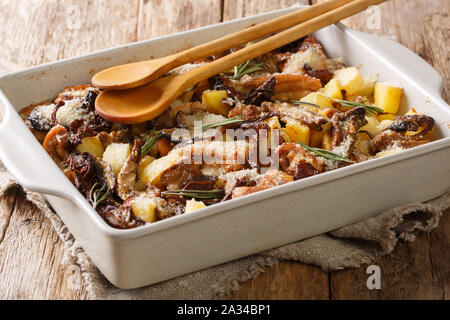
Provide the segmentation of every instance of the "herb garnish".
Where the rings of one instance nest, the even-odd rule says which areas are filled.
[[[157,141],[162,135],[160,131],[156,131],[156,133],[154,129],[152,129],[144,144],[141,148],[141,157],[142,157],[149,153]]]
[[[249,66],[250,60],[248,60],[248,61],[244,63],[234,67],[234,74],[232,78],[232,79],[237,80],[238,80],[243,76],[246,74],[248,74],[262,69],[262,67],[263,63],[256,64],[252,66]]]
[[[324,149],[311,147],[300,142],[296,142],[302,146],[302,147],[318,156],[328,159],[336,161],[341,161],[346,162],[353,163],[354,161],[327,150]]]
[[[366,113],[373,116],[377,114],[375,113],[382,113],[385,111],[384,110],[377,107],[364,104],[359,102],[355,102],[344,100],[336,99],[328,97],[332,100],[344,106],[351,107],[363,107],[366,111]]]
[[[315,107],[319,109],[321,109],[319,108],[321,107],[316,104],[308,102],[306,102],[298,100],[290,100],[288,101],[296,105],[306,105]]]
[[[111,190],[107,184],[105,183],[102,184],[100,188],[100,182],[96,182],[92,187],[89,194],[89,199],[93,205],[94,209],[102,202],[107,199],[111,192]]]
[[[224,196],[224,191],[222,190],[169,190],[167,191],[163,191],[162,194],[165,195],[178,195],[190,198],[201,199],[216,199],[223,198]]]
[[[217,122],[205,125],[202,126],[202,130],[205,130],[218,127],[225,125],[241,122],[245,121],[240,116],[236,116],[231,118]]]

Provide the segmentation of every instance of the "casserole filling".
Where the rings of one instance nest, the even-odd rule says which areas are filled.
[[[357,67],[345,66],[341,60],[328,58],[321,44],[312,37],[306,37],[219,74],[194,86],[185,92],[160,116],[144,123],[125,125],[109,122],[95,112],[95,101],[101,90],[89,85],[84,85],[67,88],[52,101],[24,108],[21,112],[23,119],[51,157],[109,225],[118,228],[132,228],[182,214],[187,214],[213,204],[233,199],[377,157],[385,156],[429,142],[433,137],[434,119],[411,109],[406,115],[397,115],[404,90],[397,85],[378,81],[374,77],[362,75]],[[183,73],[213,61],[216,56],[174,69],[171,73]]]

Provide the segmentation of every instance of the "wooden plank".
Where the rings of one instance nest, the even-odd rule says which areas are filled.
[[[380,259],[375,264],[381,268],[381,290],[369,290],[366,285],[367,277],[366,270],[367,266],[354,269],[349,269],[338,272],[332,273],[330,279],[331,299],[442,299],[444,295],[443,284],[447,285],[450,280],[448,261],[444,258],[449,255],[444,250],[449,248],[449,240],[448,236],[449,230],[450,216],[446,215],[441,223],[440,228],[429,234],[421,233],[414,242],[399,242],[394,252]],[[430,260],[429,236],[437,237],[436,247],[433,253],[434,261]]]
[[[226,299],[275,300],[281,299],[288,300],[298,299],[305,300],[322,300],[329,299],[328,277],[327,273],[316,267],[288,261],[284,261],[270,268],[256,278],[244,283],[240,285],[239,291],[231,292]]]
[[[0,299],[79,299],[87,297],[87,293],[83,286],[79,268],[75,265],[65,265],[61,263],[63,257],[64,249],[58,236],[54,231],[49,220],[26,199],[23,192],[14,190],[17,194],[14,207],[7,204],[7,208],[14,210],[0,246]],[[7,196],[2,198],[2,202],[11,197]]]
[[[9,225],[16,201],[17,193],[15,189],[10,189],[12,190],[8,190],[6,194],[2,197],[0,197],[0,243],[3,241],[6,231]]]
[[[142,40],[163,35],[192,29],[211,24],[217,23],[221,21],[221,0],[193,0],[179,1],[175,0],[149,1],[140,0],[139,20],[137,33],[138,40]]]
[[[123,1],[119,0],[106,0],[86,1],[66,0],[62,1],[48,0],[32,1],[22,0],[6,1],[0,1],[0,18],[1,24],[0,41],[2,45],[2,54],[0,58],[0,72],[8,71],[74,56],[136,40],[136,36],[138,9],[138,0]]]
[[[449,265],[450,257],[450,208],[442,219],[437,229],[427,235],[428,239],[428,250],[430,262],[432,269],[432,274],[433,282],[437,282],[442,287],[442,296],[440,299],[450,300],[450,269]]]

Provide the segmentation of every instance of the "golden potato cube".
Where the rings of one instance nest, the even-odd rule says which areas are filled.
[[[375,117],[371,116],[366,116],[365,119],[367,120],[367,124],[360,128],[360,131],[364,131],[367,132],[373,136],[374,136],[379,133],[379,128],[378,130],[379,122]]]
[[[105,150],[103,154],[103,161],[107,162],[111,167],[115,175],[117,176],[125,162],[130,154],[131,149],[129,144],[125,143],[111,143]]]
[[[386,83],[382,82],[381,84],[380,82],[375,84],[374,94],[374,98],[376,107],[380,108],[386,113],[397,113],[400,105],[402,93],[404,91],[400,87]]]
[[[343,98],[341,85],[337,79],[331,79],[320,91],[327,96],[334,99],[338,99],[342,100]]]
[[[139,162],[138,167],[138,177],[141,177],[145,168],[152,162],[156,159],[155,158],[151,156],[147,155],[143,157],[142,157]]]
[[[330,134],[327,130],[327,132],[325,132],[322,138],[321,148],[330,151],[331,149],[331,145],[332,139]]]
[[[361,153],[365,154],[369,154],[370,152],[370,144],[371,140],[370,136],[366,133],[362,132],[360,132],[357,134],[357,138],[355,142],[355,146]]]
[[[160,179],[164,172],[171,168],[176,162],[179,157],[178,153],[172,152],[168,154],[168,155],[155,160],[142,167],[139,173],[139,179],[144,183],[150,183],[155,185],[159,185]]]
[[[322,140],[325,133],[325,130],[321,130],[321,131],[315,129],[311,129],[310,136],[310,145],[313,147],[321,147]]]
[[[81,154],[85,152],[97,157],[102,158],[104,152],[104,148],[103,145],[97,136],[93,136],[95,137],[86,137],[82,139],[81,144],[77,145],[76,150],[77,152]]]
[[[292,119],[288,119],[285,129],[286,134],[289,136],[291,142],[300,142],[304,144],[309,145],[310,143],[310,129],[309,127],[298,122]]]
[[[148,197],[140,196],[140,197],[133,199],[131,203],[131,207],[133,212],[136,217],[150,223],[157,221],[156,207],[154,202],[152,199]]]
[[[387,113],[382,113],[384,114],[380,114],[376,117],[379,122],[381,122],[385,120],[389,120],[392,121],[394,120],[396,116],[395,114]]]
[[[314,104],[320,107],[320,109],[332,108],[333,107],[332,102],[328,97],[323,94],[319,92],[313,92],[299,100],[302,102],[305,102]],[[316,112],[320,111],[316,109],[316,107],[312,107],[311,111]]]
[[[372,96],[374,92],[374,88],[376,80],[376,78],[372,76],[367,76],[369,77],[364,77],[364,83],[362,87],[356,92],[352,95],[357,96],[368,96],[366,97]]]
[[[206,205],[201,201],[197,201],[193,199],[186,201],[185,213],[189,213],[206,207]]]
[[[274,116],[265,120],[264,121],[269,127],[271,129],[280,129],[281,127],[279,120],[277,116]]]
[[[226,90],[205,90],[202,94],[202,103],[207,106],[208,106],[210,112],[218,114],[221,114],[225,116],[227,115],[229,110],[229,106],[223,103],[222,100],[228,98],[228,94]]]
[[[364,85],[364,79],[359,70],[355,67],[350,67],[348,68],[342,69],[335,72],[335,74],[333,78],[337,80],[340,84],[341,88],[345,90],[349,96],[356,94]]]

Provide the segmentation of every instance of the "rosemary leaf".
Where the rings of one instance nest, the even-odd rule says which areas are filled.
[[[107,199],[111,192],[111,190],[107,184],[103,183],[101,187],[99,187],[100,183],[96,182],[92,187],[89,194],[89,199],[93,205],[94,209],[101,203]]]
[[[185,197],[199,199],[219,199],[224,197],[224,191],[222,190],[171,190],[169,191],[163,191],[162,194],[165,195],[179,195]]]
[[[311,147],[300,142],[296,142],[302,146],[302,147],[318,156],[328,159],[336,161],[341,161],[351,163],[355,162],[354,161],[327,150],[318,148]]]
[[[202,130],[205,130],[218,127],[235,123],[242,122],[245,120],[240,117],[241,116],[237,116],[221,121],[202,126]]]
[[[246,74],[248,74],[262,69],[262,63],[256,64],[252,66],[249,67],[250,60],[248,60],[248,61],[244,63],[234,67],[234,74],[231,79],[238,80],[243,76]]]
[[[152,129],[144,144],[141,148],[141,157],[142,157],[148,154],[155,144],[159,139],[161,136],[161,132],[157,131],[156,130],[156,133],[154,129]]]
[[[385,111],[384,110],[377,107],[364,104],[359,102],[355,102],[331,98],[330,99],[345,106],[350,107],[362,107],[366,110],[367,114],[374,116],[376,113],[382,113]]]
[[[321,107],[316,104],[308,102],[305,102],[297,100],[290,100],[288,101],[296,105],[304,105],[313,106],[319,109],[321,109],[319,108]]]

